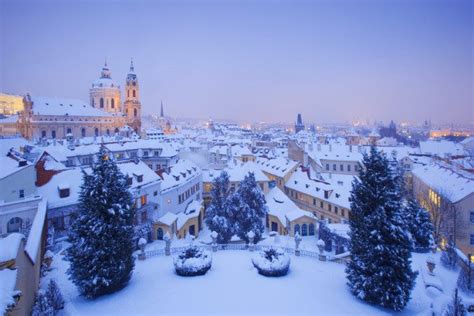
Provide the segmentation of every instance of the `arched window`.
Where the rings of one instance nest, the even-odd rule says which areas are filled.
[[[85,128],[81,128],[81,136],[84,137],[86,136],[86,129]]]
[[[67,128],[67,134],[71,134],[72,132],[71,128]]]
[[[54,140],[56,137],[56,131],[54,130],[52,130],[51,135]]]
[[[10,219],[7,225],[7,233],[18,232],[20,231],[22,224],[22,219],[18,217],[15,217]]]
[[[297,223],[294,227],[294,233],[296,236],[296,233],[301,234],[300,227],[299,223],[298,225]]]
[[[92,97],[91,102],[92,107],[95,107],[94,97],[93,99]]]
[[[302,236],[306,236],[308,235],[307,224],[303,224],[302,227]]]
[[[134,117],[137,117],[137,114],[138,112],[136,108],[134,110]]]
[[[136,90],[132,90],[133,97],[136,97]]]
[[[42,138],[46,138],[46,131],[44,130],[41,132]]]
[[[162,228],[158,228],[157,233],[157,238],[158,240],[162,240],[163,238],[163,230]]]
[[[111,102],[111,108],[114,108],[115,106],[115,101],[112,97]]]
[[[310,236],[314,236],[315,234],[315,225],[313,224],[309,224],[309,234]]]
[[[97,128],[95,128],[95,136],[99,136],[99,129]]]
[[[130,97],[130,90],[127,90],[127,97]]]
[[[108,129],[107,128],[106,133],[109,137],[110,135],[110,130]]]
[[[117,128],[115,128],[114,132],[117,133],[119,133],[119,129]]]
[[[104,99],[102,98],[100,98],[100,108],[103,108],[104,106]]]

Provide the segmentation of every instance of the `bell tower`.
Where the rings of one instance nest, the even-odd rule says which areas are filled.
[[[126,98],[124,104],[124,113],[127,119],[127,124],[134,129],[137,134],[139,134],[141,129],[141,104],[139,100],[139,86],[138,82],[137,77],[134,71],[133,59],[132,58],[129,72],[126,78],[126,89],[125,87]]]

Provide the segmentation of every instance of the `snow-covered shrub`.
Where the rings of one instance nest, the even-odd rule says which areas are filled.
[[[443,314],[443,316],[463,316],[467,314],[467,312],[462,300],[462,299],[458,294],[458,292],[456,288],[454,293],[452,301],[448,304]]]
[[[37,294],[34,306],[33,306],[31,314],[33,316],[53,316],[57,313],[53,307],[47,297],[43,292],[39,291]]]
[[[254,266],[258,271],[259,274],[266,276],[283,276],[287,274],[289,269],[290,263],[290,259],[289,255],[284,252],[281,248],[270,247],[259,252],[252,258],[252,262]]]
[[[445,267],[452,270],[456,268],[457,260],[457,256],[453,246],[448,245],[445,250],[442,251],[440,260],[444,267]]]
[[[457,286],[463,291],[466,293],[474,294],[474,272],[471,272],[471,280],[469,280],[468,269],[462,268],[461,267],[459,274],[457,282]]]
[[[48,285],[47,289],[46,294],[45,294],[50,304],[56,312],[64,308],[64,300],[59,288],[56,283],[53,279],[51,279]]]
[[[181,276],[192,276],[203,275],[211,268],[212,262],[212,257],[210,252],[206,251],[195,246],[189,246],[181,253],[174,257],[174,263],[175,269],[177,274]]]

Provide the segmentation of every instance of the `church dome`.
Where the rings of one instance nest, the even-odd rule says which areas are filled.
[[[111,77],[111,73],[107,65],[107,63],[106,62],[104,66],[102,69],[101,73],[101,77],[93,82],[92,84],[92,88],[114,88],[119,89],[119,85],[118,85],[113,81]]]

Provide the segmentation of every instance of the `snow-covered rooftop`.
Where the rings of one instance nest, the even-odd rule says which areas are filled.
[[[299,164],[297,161],[292,160],[281,157],[277,157],[279,158],[272,159],[260,158],[255,161],[261,167],[262,171],[269,173],[276,176],[281,177],[285,176],[285,175]]]
[[[162,174],[162,178],[161,191],[166,191],[174,187],[182,185],[195,178],[201,175],[201,170],[199,167],[189,160],[179,159],[176,164],[172,166],[170,172]]]
[[[32,109],[34,114],[41,115],[49,115],[62,116],[62,115],[77,116],[109,117],[113,115],[112,114],[93,107],[88,104],[88,103],[81,100],[73,99],[56,98],[38,97],[31,97],[33,104]]]
[[[175,222],[178,218],[178,215],[175,214],[170,212],[168,212],[165,214],[157,220],[159,222],[169,226]]]
[[[17,276],[17,270],[5,269],[0,270],[0,314],[4,314],[9,305],[13,305],[15,302],[14,296]]]
[[[23,234],[19,233],[11,233],[4,238],[0,238],[0,263],[16,259],[21,242],[25,237]]]
[[[427,185],[434,189],[438,193],[452,202],[455,203],[474,193],[474,177],[471,173],[463,171],[445,163],[439,162],[433,162],[428,165],[418,167],[413,169],[412,173]]]
[[[0,179],[2,179],[29,166],[29,165],[25,160],[25,164],[24,166],[20,166],[18,161],[9,157],[4,156],[6,157],[0,157],[0,167],[1,165],[0,172]]]
[[[268,193],[265,198],[268,209],[268,214],[272,215],[277,217],[283,225],[286,225],[286,218],[290,221],[300,218],[304,216],[308,216],[316,220],[316,217],[312,213],[305,211],[301,209],[286,195],[277,187],[273,187]]]
[[[437,155],[435,156],[444,157],[450,155],[465,155],[466,153],[462,145],[462,144],[455,143],[451,141],[443,140],[436,141],[432,140],[426,141],[420,141],[420,150],[422,154]]]

